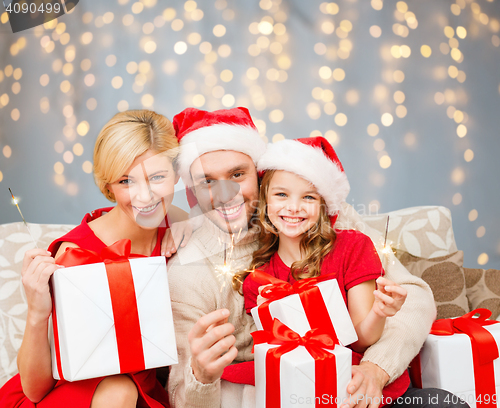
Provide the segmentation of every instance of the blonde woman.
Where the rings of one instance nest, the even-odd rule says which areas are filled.
[[[181,221],[188,217],[183,211],[171,206],[175,185],[178,180],[175,169],[178,150],[178,144],[172,124],[167,118],[152,111],[139,110],[118,113],[102,129],[96,141],[94,152],[94,175],[96,183],[106,198],[117,204],[113,207],[98,209],[85,216],[80,225],[51,244],[48,251],[38,249],[27,251],[23,262],[22,277],[28,304],[27,326],[18,356],[19,375],[10,380],[0,391],[0,406],[4,408],[18,407],[85,408],[168,407],[168,395],[156,378],[156,370],[71,382],[57,381],[52,378],[51,358],[48,337],[48,322],[52,307],[48,278],[58,269],[57,259],[68,247],[79,247],[99,252],[103,248],[121,239],[131,239],[131,253],[157,257],[164,252],[174,252],[172,240],[162,248],[161,244],[168,228],[167,211],[170,216],[175,212],[173,221]]]

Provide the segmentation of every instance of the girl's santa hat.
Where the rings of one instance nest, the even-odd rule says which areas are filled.
[[[332,217],[338,214],[350,191],[349,183],[341,163],[335,151],[328,141],[322,137],[314,137],[291,140],[283,140],[269,145],[264,155],[259,159],[257,167],[260,173],[267,170],[282,170],[294,173],[312,183],[325,201],[328,209],[328,215]]]
[[[187,186],[192,186],[192,181],[190,173],[190,167],[195,160],[202,155],[209,152],[223,150],[229,150],[243,153],[251,157],[255,164],[267,148],[250,116],[248,109],[241,107],[226,109],[209,112],[193,108],[188,108],[173,117],[173,124],[181,149],[178,161],[178,172]]]

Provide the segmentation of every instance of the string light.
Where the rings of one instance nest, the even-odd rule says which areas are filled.
[[[118,110],[161,107],[166,99],[155,92],[153,85],[183,77],[184,96],[179,100],[187,105],[209,110],[243,105],[249,107],[259,122],[259,129],[264,139],[266,127],[273,142],[285,138],[280,127],[295,117],[288,117],[287,94],[291,82],[297,84],[297,43],[291,41],[296,35],[295,27],[289,24],[289,13],[283,1],[259,0],[260,15],[243,27],[249,42],[234,42],[235,24],[240,22],[240,11],[226,0],[216,0],[211,7],[199,1],[188,0],[151,14],[158,0],[116,0],[120,7],[114,12],[85,12],[81,17],[82,30],[78,33],[65,22],[56,19],[33,29],[33,36],[18,36],[7,48],[8,65],[0,67],[1,94],[0,106],[12,127],[29,116],[19,102],[27,89],[26,74],[15,62],[27,49],[40,51],[44,62],[36,72],[34,83],[38,92],[35,115],[59,115],[63,123],[51,142],[58,161],[68,171],[55,172],[54,181],[68,194],[78,194],[78,185],[70,178],[68,169],[75,166],[81,171],[91,173],[93,164],[80,158],[93,140],[77,143],[78,136],[95,135],[96,129],[90,127],[94,119],[93,114],[109,104],[98,96],[101,89],[108,89],[112,106]],[[365,129],[380,167],[372,180],[375,186],[382,186],[389,176],[380,169],[389,169],[397,158],[392,151],[389,137],[398,137],[403,148],[416,152],[425,139],[416,130],[408,128],[414,119],[415,96],[409,90],[415,79],[408,65],[421,62],[435,87],[428,97],[431,105],[446,121],[448,132],[456,135],[461,163],[448,171],[450,184],[455,188],[448,198],[455,205],[461,205],[463,197],[455,190],[465,187],[470,168],[479,160],[480,152],[473,144],[479,124],[468,108],[467,86],[473,74],[463,63],[469,54],[464,46],[483,37],[495,47],[500,47],[500,23],[477,3],[457,0],[446,10],[460,19],[439,20],[439,34],[423,43],[415,43],[414,38],[422,29],[410,1],[389,2],[370,0],[371,14],[390,17],[392,21],[386,25],[360,26],[359,19],[343,2],[318,2],[314,23],[315,38],[305,56],[311,67],[304,100],[297,101],[297,113],[316,124],[315,135],[322,132],[334,146],[341,145],[355,125]],[[382,67],[371,88],[351,82],[358,76],[353,64],[363,46],[356,42],[362,32],[376,51]],[[117,34],[105,32],[110,24],[119,26],[124,37],[132,39],[129,46],[140,54],[125,59],[119,49],[110,50]],[[351,112],[358,106],[365,108],[365,103],[373,104],[375,115],[361,119]],[[462,19],[467,12],[473,22],[465,27],[454,23]],[[12,157],[12,146],[3,146],[3,157]],[[8,24],[8,15],[4,12],[0,18],[2,24]],[[240,58],[245,61],[244,69],[233,62]],[[216,20],[207,18],[216,12]],[[372,73],[371,67],[366,67],[367,75]],[[55,89],[58,100],[51,94]]]

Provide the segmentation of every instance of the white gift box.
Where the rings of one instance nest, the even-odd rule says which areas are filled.
[[[340,343],[345,346],[358,341],[357,335],[336,279],[331,279],[316,284],[320,291],[324,301],[330,318]],[[298,294],[294,294],[274,301],[269,304],[269,311],[272,317],[278,319],[292,330],[303,336],[307,331],[311,330],[305,311]],[[259,316],[258,307],[254,307],[251,312],[257,327],[260,331],[263,329]]]
[[[113,312],[107,275],[104,262],[58,269],[53,275],[52,280],[53,295],[56,308],[56,313],[60,360],[64,379],[68,381],[74,381],[116,374],[120,374],[120,364]],[[145,369],[171,365],[177,363],[177,353],[167,277],[165,257],[148,257],[129,260],[135,289],[136,299],[129,299],[137,303]],[[61,378],[57,365],[54,335],[50,329],[53,375],[56,380]]]
[[[444,389],[451,392],[468,403],[472,408],[476,407],[476,397],[472,350],[470,337],[466,334],[456,333],[452,335],[436,335],[430,334],[426,340],[420,354],[422,386],[426,388],[431,387]],[[500,391],[500,359],[496,358],[493,362],[496,390],[496,394],[487,396],[481,396],[482,400],[496,401]],[[500,323],[482,327],[492,334],[497,343],[497,348],[500,343]]]
[[[315,402],[319,401],[323,404],[332,401],[339,407],[348,399],[347,386],[351,379],[352,353],[350,349],[337,345],[334,350],[324,350],[335,355],[336,359],[337,396],[327,395],[315,396],[315,361],[303,345],[281,356],[280,363],[280,392],[281,408],[313,408],[317,406]],[[280,346],[265,344],[255,344],[254,349],[255,367],[256,407],[263,408],[275,408],[266,406],[266,354],[268,350]]]

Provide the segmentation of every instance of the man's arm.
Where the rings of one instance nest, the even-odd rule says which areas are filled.
[[[386,277],[396,282],[408,292],[405,303],[395,316],[386,319],[386,324],[381,338],[364,352],[364,356],[359,366],[353,366],[353,377],[348,386],[348,392],[352,395],[349,407],[366,408],[366,400],[380,401],[383,387],[398,378],[406,369],[413,358],[418,353],[428,334],[436,315],[436,309],[432,292],[427,284],[422,280],[410,274],[394,256],[390,261],[390,266],[386,272]],[[371,403],[369,408],[377,408],[378,404]]]
[[[391,252],[387,256],[386,278],[402,286],[407,292],[407,297],[404,305],[396,315],[387,319],[383,333],[379,341],[367,349],[359,366],[353,367],[353,378],[347,387],[350,394],[360,393],[367,397],[381,396],[382,388],[388,383],[393,381],[401,375],[422,346],[429,332],[436,315],[436,309],[431,289],[423,280],[410,274],[395,257]],[[341,229],[358,229],[370,237],[374,243],[377,250],[381,251],[381,233],[368,226],[351,205],[344,203],[335,227]],[[366,402],[361,402],[357,407],[362,408],[366,407]],[[377,408],[377,404],[370,404],[370,408]],[[356,401],[349,405],[354,406]]]
[[[379,341],[367,349],[362,360],[372,362],[384,370],[389,376],[389,382],[393,381],[405,371],[411,361],[419,351],[428,335],[436,314],[436,309],[432,292],[428,285],[421,279],[410,274],[391,253],[390,265],[386,272],[386,278],[397,283],[407,291],[407,298],[401,309],[395,316],[387,318],[385,328]]]

